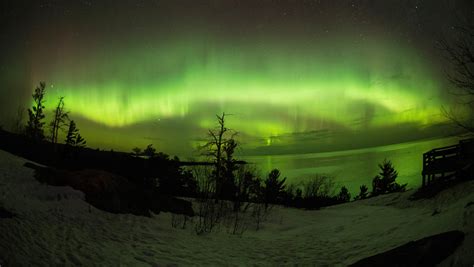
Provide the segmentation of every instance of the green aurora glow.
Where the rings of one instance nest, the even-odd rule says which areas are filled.
[[[450,8],[469,11],[470,1],[447,3],[435,1],[428,3],[389,1],[247,1],[145,1],[65,1],[11,2],[4,9],[5,34],[1,35],[4,58],[0,58],[2,88],[1,123],[8,128],[18,106],[27,107],[31,101],[31,93],[41,80],[47,82],[46,108],[51,112],[60,96],[64,96],[67,109],[91,147],[129,151],[136,146],[143,147],[150,143],[165,153],[189,157],[206,136],[207,129],[215,126],[215,115],[224,112],[230,114],[227,126],[238,131],[243,154],[257,155],[316,152],[355,149],[449,135],[441,107],[453,107],[454,99],[448,92],[442,59],[435,47],[435,41],[441,31],[449,30],[456,20]]]
[[[224,111],[234,115],[230,126],[246,136],[252,136],[266,140],[266,146],[271,144],[271,137],[292,133],[320,130],[335,124],[351,131],[382,126],[391,126],[403,123],[414,123],[422,126],[445,121],[440,112],[439,85],[427,63],[417,56],[417,51],[409,48],[403,48],[382,39],[373,39],[356,46],[347,39],[327,40],[323,43],[313,40],[304,45],[277,44],[272,40],[251,45],[247,43],[225,43],[214,40],[197,42],[198,39],[175,41],[148,49],[139,45],[92,52],[84,55],[67,47],[61,52],[72,56],[58,57],[56,64],[32,78],[32,85],[41,78],[51,82],[47,98],[48,108],[52,109],[56,99],[61,96],[65,97],[68,109],[74,114],[96,123],[111,127],[124,127],[152,120],[193,117],[198,128],[206,129],[214,125],[213,115]]]

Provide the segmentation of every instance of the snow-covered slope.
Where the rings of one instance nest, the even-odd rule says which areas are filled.
[[[260,231],[249,229],[241,237],[228,234],[224,231],[197,236],[191,226],[184,230],[171,227],[171,213],[161,213],[150,218],[131,215],[117,215],[104,212],[89,206],[83,199],[83,194],[68,187],[56,187],[40,184],[33,176],[33,170],[24,167],[25,160],[0,150],[0,201],[6,209],[15,213],[17,217],[0,219],[0,263],[12,265],[82,265],[86,266],[105,265],[143,266],[176,264],[181,265],[273,265],[297,264],[323,266],[346,265],[361,259],[393,248],[412,240],[451,230],[460,230],[466,233],[463,245],[452,255],[445,260],[441,265],[471,266],[474,262],[474,240],[472,236],[474,225],[474,204],[467,204],[474,201],[474,182],[464,183],[443,192],[433,199],[414,201],[407,200],[412,191],[387,195],[331,207],[317,211],[306,211],[281,207],[276,207]]]

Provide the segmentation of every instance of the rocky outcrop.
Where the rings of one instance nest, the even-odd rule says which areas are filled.
[[[85,200],[93,206],[104,211],[115,213],[126,213],[149,216],[151,212],[158,213],[162,211],[184,214],[192,216],[194,215],[190,202],[161,194],[156,190],[148,188],[144,188],[133,183],[121,176],[101,170],[93,170],[89,169],[72,171],[68,170],[60,170],[47,167],[43,167],[30,163],[25,163],[25,166],[35,169],[35,178],[40,182],[55,186],[70,186],[75,189],[82,191],[85,195]]]
[[[435,266],[454,252],[459,245],[461,245],[464,239],[464,233],[460,231],[449,231],[421,239],[416,241],[412,241],[388,251],[360,260],[349,266],[382,266],[386,267],[395,266]]]

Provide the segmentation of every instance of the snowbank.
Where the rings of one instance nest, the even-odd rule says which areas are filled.
[[[161,213],[150,218],[131,215],[116,215],[97,210],[85,202],[83,194],[69,187],[55,187],[41,184],[34,179],[32,170],[23,166],[26,160],[0,150],[0,201],[6,209],[14,213],[17,217],[0,219],[0,265],[19,265],[113,265],[140,266],[177,264],[182,265],[281,265],[289,264],[312,265],[346,265],[366,257],[397,247],[409,241],[451,230],[459,230],[467,233],[464,242],[442,265],[471,266],[474,262],[473,216],[474,212],[474,182],[461,184],[443,192],[433,199],[413,201],[408,199],[412,191],[382,196],[327,208],[317,211],[306,211],[290,208],[276,207],[268,220],[259,231],[248,229],[242,237],[229,235],[224,231],[201,236],[197,236],[191,226],[184,230],[171,227],[171,213]]]

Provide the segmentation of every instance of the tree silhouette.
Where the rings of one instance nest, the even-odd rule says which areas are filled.
[[[404,191],[407,184],[401,185],[395,182],[395,181],[398,176],[398,172],[395,169],[391,162],[391,161],[385,159],[382,163],[378,165],[381,171],[380,171],[379,175],[375,176],[372,183],[373,188],[372,193],[374,196],[387,193]]]
[[[444,52],[447,58],[451,63],[450,69],[447,70],[449,82],[458,89],[455,94],[468,100],[463,103],[468,109],[467,116],[463,116],[457,113],[453,109],[447,110],[443,108],[443,112],[447,118],[460,127],[474,134],[474,51],[474,25],[456,26],[457,34],[457,38],[453,41],[449,42],[445,40],[441,40],[441,48]]]
[[[209,129],[208,133],[209,139],[201,148],[203,155],[211,158],[214,164],[214,168],[213,175],[215,187],[215,195],[221,197],[223,193],[223,189],[226,179],[225,174],[226,176],[225,155],[228,159],[232,159],[233,152],[237,146],[233,137],[237,134],[225,126],[225,118],[226,114],[222,112],[222,116],[216,115],[217,121],[217,127],[214,129]],[[230,133],[230,137],[228,136]]]
[[[136,157],[140,156],[141,152],[141,149],[137,147],[136,147],[132,149],[133,153],[134,156]]]
[[[268,175],[267,179],[264,182],[263,195],[264,199],[265,207],[267,210],[269,202],[270,203],[277,203],[280,199],[280,198],[284,193],[286,177],[281,180],[279,180],[280,174],[281,174],[279,170],[277,169],[273,169]]]
[[[237,142],[233,139],[229,139],[224,145],[223,150],[222,173],[221,186],[220,198],[225,199],[236,200],[238,193],[238,188],[236,182],[235,172],[238,168],[236,161],[233,156],[233,155],[237,146]]]
[[[69,126],[66,138],[66,145],[74,147],[85,147],[86,143],[86,142],[83,137],[79,134],[79,129],[77,128],[75,123],[74,120],[71,120],[69,124]]]
[[[155,156],[156,154],[156,150],[157,149],[153,148],[153,144],[149,144],[144,150],[143,153],[144,155],[150,157],[150,158]]]
[[[359,196],[358,194],[355,198],[355,200],[357,200],[364,199],[368,197],[368,187],[365,185],[361,185],[360,188]]]
[[[345,186],[342,186],[340,191],[337,197],[337,200],[341,202],[349,202],[351,198],[351,195],[348,190]]]
[[[55,110],[54,111],[54,115],[53,119],[50,124],[51,130],[51,143],[56,144],[58,141],[58,136],[59,130],[60,128],[61,130],[66,123],[67,118],[68,120],[68,114],[69,113],[64,110],[64,100],[63,102],[64,97],[60,97],[57,105]]]
[[[44,82],[40,82],[40,84],[35,90],[34,94],[32,95],[34,102],[32,108],[28,109],[28,113],[29,119],[25,128],[26,136],[35,141],[39,141],[44,140],[44,130],[43,128],[44,124],[43,119],[44,121],[45,116],[43,112],[44,106],[44,101],[45,89],[46,85]]]
[[[75,146],[78,147],[85,147],[86,143],[85,139],[78,133],[76,137]]]

